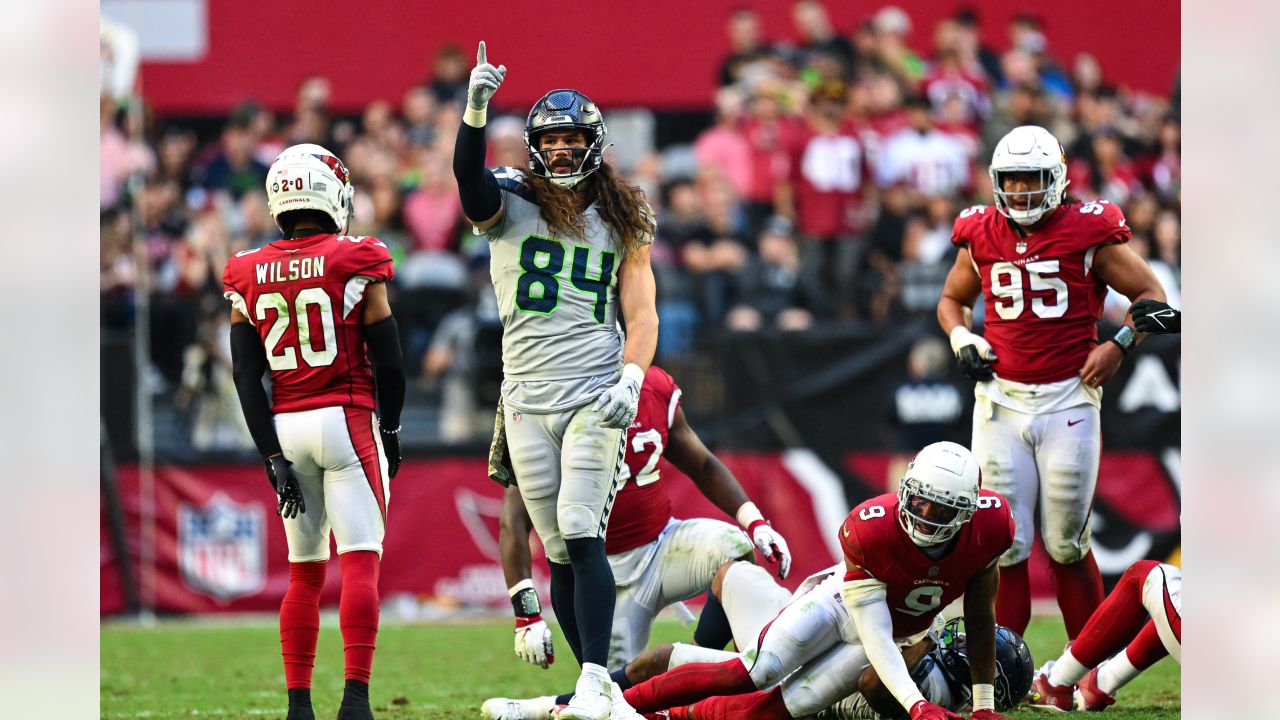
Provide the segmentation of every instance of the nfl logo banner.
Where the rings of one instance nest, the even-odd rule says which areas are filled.
[[[183,583],[195,592],[211,596],[221,602],[258,593],[266,583],[264,512],[259,505],[235,503],[224,494],[218,493],[202,507],[180,502],[178,510],[178,562]]]

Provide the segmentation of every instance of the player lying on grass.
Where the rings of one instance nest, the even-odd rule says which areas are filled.
[[[1181,570],[1174,566],[1145,559],[1135,563],[1127,569],[1116,586],[1091,617],[1079,636],[1060,657],[1045,664],[1034,680],[1030,701],[1034,705],[1066,711],[1077,709],[1099,712],[1115,702],[1114,693],[1160,659],[1171,654],[1180,664],[1181,652]]]

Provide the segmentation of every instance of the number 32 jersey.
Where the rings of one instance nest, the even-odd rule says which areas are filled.
[[[223,274],[224,296],[253,323],[264,343],[271,373],[273,413],[291,412],[336,406],[375,410],[374,381],[364,345],[362,315],[364,290],[368,283],[389,281],[395,273],[388,247],[375,238],[324,234],[276,241],[258,249],[240,252],[230,259]]]
[[[626,433],[625,474],[623,487],[618,491],[608,525],[606,537],[606,553],[612,556],[645,545],[657,539],[672,517],[671,502],[667,487],[667,476],[660,472],[658,464],[668,444],[669,431],[673,424],[682,393],[672,376],[655,365],[650,365],[642,385],[637,417]]]
[[[950,551],[939,559],[931,558],[915,545],[898,523],[898,495],[890,493],[873,498],[854,508],[841,527],[839,537],[846,559],[861,569],[845,576],[847,580],[872,579],[885,583],[895,638],[904,638],[927,630],[938,612],[963,594],[970,579],[997,559],[1013,544],[1014,520],[1007,502],[997,493],[982,488],[979,492],[978,508],[953,539]]]
[[[556,412],[585,404],[618,380],[622,365],[623,336],[618,326],[617,277],[624,253],[593,204],[585,210],[585,237],[556,238],[543,220],[532,189],[519,169],[504,167],[495,171],[503,202],[503,219],[485,233],[490,245],[490,270],[503,328],[504,401],[509,407],[527,412]]]
[[[998,378],[1031,384],[1051,383],[1075,377],[1097,342],[1097,325],[1107,290],[1105,283],[1092,272],[1094,255],[1100,246],[1127,242],[1132,234],[1119,207],[1104,201],[1061,205],[1046,225],[1027,238],[1020,235],[993,206],[974,206],[960,213],[953,227],[952,244],[968,247],[982,284],[985,306],[983,335],[991,344],[999,360],[992,366]]]

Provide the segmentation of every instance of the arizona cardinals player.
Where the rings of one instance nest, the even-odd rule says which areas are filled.
[[[1037,498],[1041,507],[1041,529],[1069,638],[1074,638],[1102,599],[1101,577],[1090,549],[1090,518],[1101,447],[1099,412],[1103,385],[1114,375],[1127,353],[1140,338],[1129,317],[1116,335],[1099,345],[1097,327],[1108,285],[1132,300],[1164,300],[1163,290],[1148,265],[1126,244],[1131,234],[1121,210],[1108,202],[1063,202],[1067,181],[1065,155],[1055,137],[1039,126],[1020,126],[998,142],[989,169],[994,189],[994,206],[974,206],[960,213],[954,224],[952,242],[960,248],[939,300],[937,315],[967,378],[976,380],[972,448],[982,468],[985,486],[1007,497],[1017,521],[1014,544],[1001,560],[998,620],[1022,634],[1031,615],[1027,563],[1033,539]],[[966,317],[980,295],[985,296],[984,335],[971,332]]]
[[[405,384],[397,327],[388,303],[385,283],[395,274],[388,248],[375,238],[344,236],[352,214],[352,188],[346,167],[337,157],[319,145],[303,144],[285,149],[271,166],[266,183],[269,210],[285,237],[262,248],[240,252],[229,261],[223,275],[224,294],[231,303],[233,371],[245,418],[278,498],[289,550],[290,578],[280,613],[280,633],[289,703],[288,720],[313,720],[310,689],[319,624],[319,600],[330,552],[330,532],[336,540],[342,575],[339,621],[344,643],[346,683],[339,720],[371,720],[368,689],[379,616],[378,578],[391,481],[400,464],[399,434]],[[262,384],[262,375],[269,368],[272,384],[270,403]],[[372,373],[365,348],[374,359]]]
[[[1074,709],[1100,711],[1115,703],[1114,693],[1161,658],[1171,655],[1181,663],[1181,570],[1174,566],[1145,559],[1130,566],[1069,648],[1056,660],[1047,663],[1034,680],[1030,700],[1032,704],[1067,711]]]
[[[1013,521],[1007,503],[996,493],[979,489],[979,469],[970,451],[954,443],[941,442],[924,447],[908,467],[897,494],[885,494],[862,503],[852,511],[840,529],[846,572],[830,576],[785,607],[741,658],[718,663],[696,663],[679,667],[629,689],[623,696],[637,711],[648,712],[669,707],[672,719],[718,720],[743,717],[791,719],[815,713],[853,693],[868,666],[913,720],[944,720],[961,717],[925,699],[899,649],[923,639],[942,607],[964,594],[974,719],[993,720],[1002,717],[995,712],[995,621],[996,561],[1013,541]]]
[[[693,640],[702,647],[723,648],[732,638],[732,630],[717,595],[708,590],[718,570],[730,560],[753,557],[754,545],[770,563],[778,563],[778,576],[785,579],[792,563],[786,540],[772,528],[726,466],[707,449],[686,419],[680,403],[682,392],[670,375],[660,368],[650,365],[642,385],[637,417],[627,432],[623,484],[608,523],[605,546],[617,587],[609,660],[612,678],[623,691],[639,678],[625,666],[640,655],[648,643],[652,623],[660,609],[705,592],[707,600]],[[515,483],[510,485],[504,496],[500,541],[503,565],[515,612],[515,651],[522,659],[545,668],[554,660],[551,632],[541,617],[540,602],[532,581],[528,539],[533,528]],[[704,495],[727,514],[736,518],[739,526],[708,518],[674,519],[668,489],[669,475],[660,472],[659,460],[664,457],[690,478]],[[497,717],[499,703],[485,703],[487,716]]]

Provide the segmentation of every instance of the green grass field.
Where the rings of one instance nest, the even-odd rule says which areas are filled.
[[[239,718],[284,718],[286,705],[277,629],[272,622],[260,620],[248,624],[167,622],[151,628],[121,623],[105,623],[101,632],[101,716],[105,719],[218,717]],[[386,625],[380,631],[371,692],[376,715],[383,720],[478,718],[481,701],[492,696],[529,697],[571,690],[577,670],[557,630],[557,650],[565,654],[547,672],[522,663],[512,654],[510,622],[495,621],[475,624],[421,625]],[[1171,719],[1180,717],[1180,678],[1178,664],[1166,658],[1122,691],[1119,702],[1100,717],[1133,720]],[[326,615],[321,632],[313,690],[313,702],[319,718],[334,718],[343,686],[341,638],[334,619]],[[1027,634],[1037,665],[1060,652],[1065,641],[1059,619],[1036,619]],[[653,643],[687,640],[692,632],[675,621],[660,621],[654,628]],[[1023,708],[1008,715],[1013,718],[1046,718],[1053,714]]]

